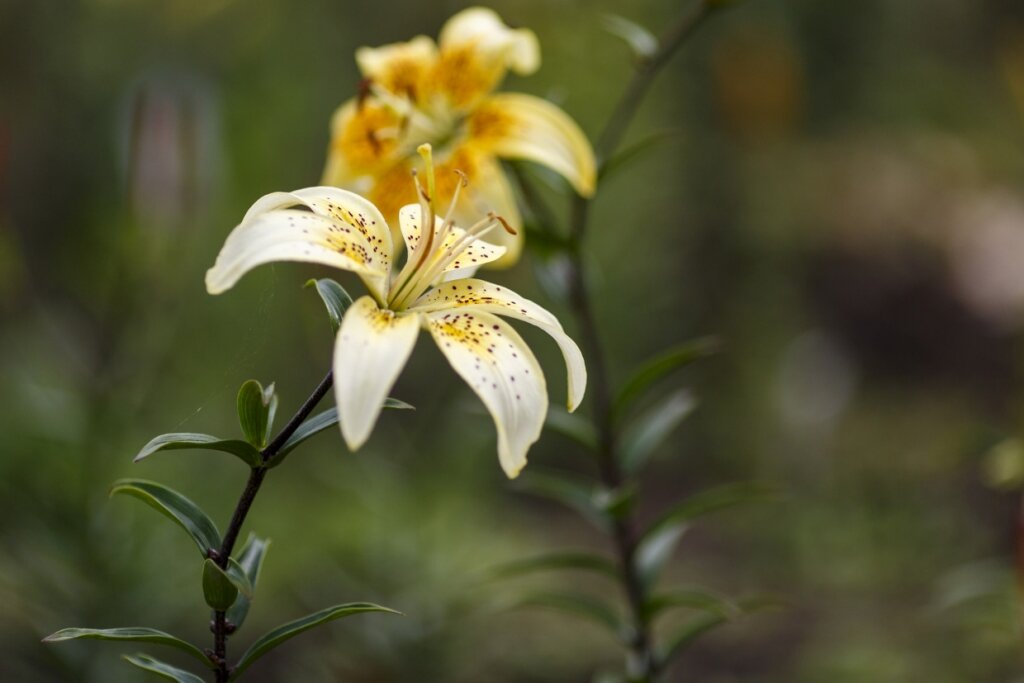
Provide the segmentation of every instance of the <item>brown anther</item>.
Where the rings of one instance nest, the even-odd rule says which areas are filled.
[[[516,235],[517,231],[501,216],[492,212],[487,215],[491,218],[498,221],[502,226],[506,232],[512,235]]]
[[[372,92],[373,81],[369,78],[364,78],[359,83],[357,87],[358,88],[357,101],[357,108],[361,109],[363,106],[366,100]]]
[[[464,188],[468,186],[469,180],[467,174],[462,171],[458,169],[453,169],[453,172],[457,174],[461,179],[461,186]]]

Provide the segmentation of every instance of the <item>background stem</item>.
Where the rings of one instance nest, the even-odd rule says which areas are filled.
[[[593,404],[593,420],[598,436],[598,462],[602,483],[611,490],[619,490],[628,483],[619,464],[617,427],[612,414],[613,389],[601,338],[592,305],[582,245],[588,226],[590,199],[576,195],[571,208],[568,251],[569,271],[569,305],[576,319],[588,365],[589,382]],[[656,76],[685,41],[713,11],[712,0],[701,0],[686,11],[662,36],[656,51],[638,64],[595,145],[599,168],[615,153]],[[655,680],[660,670],[645,607],[648,597],[635,562],[635,517],[630,511],[615,519],[612,535],[633,623],[630,674],[637,683],[649,683]]]

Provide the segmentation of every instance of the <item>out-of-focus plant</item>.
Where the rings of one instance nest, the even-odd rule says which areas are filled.
[[[581,593],[546,593],[526,596],[521,603],[559,609],[608,628],[620,640],[627,654],[623,673],[608,672],[602,680],[654,683],[674,659],[704,633],[743,614],[770,604],[765,598],[730,599],[700,587],[658,589],[658,578],[686,530],[701,516],[740,504],[775,497],[771,487],[743,481],[706,490],[672,504],[643,529],[638,526],[637,509],[641,491],[640,476],[657,449],[691,411],[694,404],[688,392],[676,392],[642,408],[661,380],[676,370],[706,357],[718,348],[718,340],[707,338],[680,344],[641,364],[621,386],[612,386],[595,315],[584,255],[591,199],[579,194],[572,198],[567,227],[562,228],[527,176],[518,176],[537,235],[549,261],[560,263],[567,303],[575,315],[590,370],[592,403],[590,419],[553,411],[548,422],[594,455],[598,471],[598,482],[561,472],[530,472],[521,483],[526,491],[558,501],[581,514],[609,537],[615,558],[587,551],[563,551],[520,560],[497,568],[497,576],[515,576],[548,570],[575,570],[609,577],[621,585],[628,608],[626,618],[608,600]],[[606,28],[627,42],[635,57],[635,71],[596,144],[599,180],[659,142],[658,134],[620,151],[624,135],[657,74],[691,34],[710,16],[730,3],[713,0],[698,0],[659,38],[641,26],[620,16],[607,17]],[[697,614],[660,638],[658,623],[667,613],[682,607]]]

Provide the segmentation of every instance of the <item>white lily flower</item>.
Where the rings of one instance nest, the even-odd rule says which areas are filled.
[[[333,362],[336,398],[343,438],[352,451],[362,446],[371,434],[384,402],[411,353],[421,327],[427,330],[451,365],[481,399],[497,427],[499,463],[511,479],[525,466],[528,448],[539,438],[549,405],[545,379],[537,360],[518,333],[498,316],[520,319],[547,332],[558,343],[568,370],[568,410],[573,411],[583,398],[587,372],[581,352],[552,313],[506,288],[472,277],[478,266],[501,258],[507,249],[480,239],[493,230],[510,230],[502,218],[493,214],[466,228],[456,226],[451,218],[462,184],[457,184],[445,219],[434,217],[435,184],[429,144],[420,150],[427,162],[427,189],[415,182],[420,201],[399,210],[399,225],[408,253],[406,265],[397,273],[391,272],[394,252],[390,228],[376,206],[357,194],[329,186],[268,194],[256,202],[229,236],[205,280],[208,292],[216,295],[232,287],[244,274],[257,265],[277,261],[300,261],[328,265],[357,273],[371,293],[356,300],[345,313],[335,343]],[[433,231],[424,231],[424,225],[434,225]]]

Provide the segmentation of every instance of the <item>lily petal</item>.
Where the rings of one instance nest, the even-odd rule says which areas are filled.
[[[455,109],[468,110],[484,96],[495,88],[504,76],[507,68],[524,75],[534,72],[540,65],[540,50],[536,35],[528,29],[510,29],[493,10],[478,7],[465,10],[452,17],[443,27],[439,37],[440,57],[432,79],[433,86],[447,97]]]
[[[586,197],[593,195],[596,184],[596,162],[591,145],[576,123],[561,109],[550,102],[534,96],[518,93],[500,93],[487,98],[471,116],[468,122],[470,137],[474,145],[500,157],[532,161],[548,167],[565,177],[579,194]]]
[[[411,354],[420,326],[418,315],[397,315],[393,312],[379,308],[371,297],[365,295],[353,303],[345,313],[335,341],[333,363],[335,393],[343,438],[353,452],[363,445],[372,431],[386,398]]]
[[[462,272],[475,269],[481,265],[498,260],[507,252],[505,247],[496,245],[482,239],[475,239],[460,249],[451,262],[443,269],[442,273]],[[421,210],[419,205],[411,204],[402,208],[399,213],[399,222],[408,253],[413,254],[422,237],[421,224]],[[447,258],[449,249],[464,238],[467,231],[452,225],[446,232],[443,246],[438,252],[438,258]],[[443,224],[443,219],[435,218],[435,240]],[[488,238],[502,230],[499,226],[488,234]],[[430,264],[423,266],[429,268]]]
[[[499,461],[508,478],[515,478],[526,463],[526,455],[529,448],[539,437],[547,413],[548,401],[543,374],[533,354],[515,330],[492,314],[481,311],[438,310],[424,315],[425,322],[439,348],[452,366],[480,398],[492,416],[497,429]]]
[[[230,288],[247,272],[256,266],[275,261],[293,261],[318,263],[356,272],[377,296],[383,298],[391,263],[391,244],[388,229],[376,208],[360,196],[334,188],[309,188],[291,193],[279,192],[266,195],[255,202],[243,220],[228,237],[212,268],[206,272],[207,292],[218,294]],[[283,208],[300,205],[304,210]]]
[[[568,380],[568,411],[574,411],[582,400],[586,388],[587,372],[583,356],[575,342],[568,336],[555,316],[539,305],[506,288],[481,280],[468,278],[445,283],[426,293],[411,306],[410,310],[424,313],[461,311],[492,313],[515,318],[531,324],[548,333],[558,344],[566,363]]]
[[[355,56],[357,64],[364,77],[396,95],[408,97],[416,102],[425,92],[429,76],[438,59],[438,49],[432,38],[420,35],[407,42],[400,42],[374,48],[362,47],[356,50]]]

